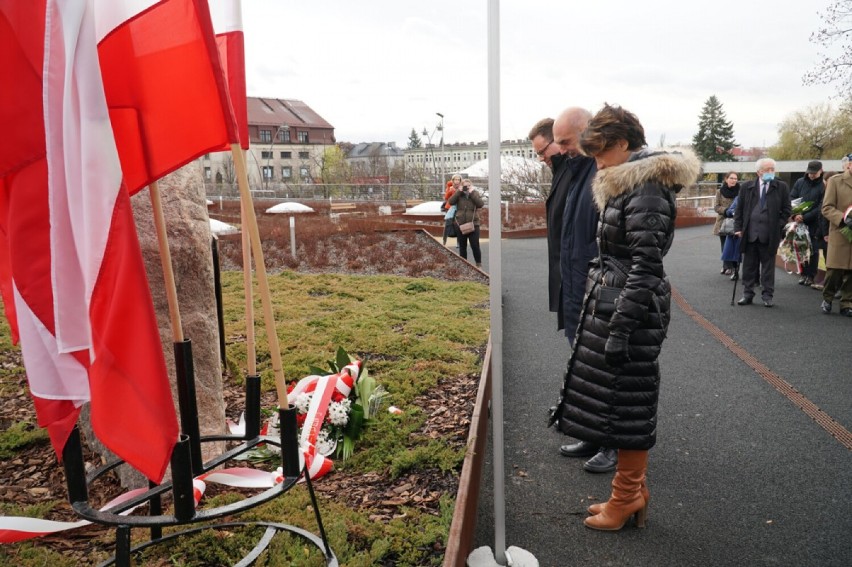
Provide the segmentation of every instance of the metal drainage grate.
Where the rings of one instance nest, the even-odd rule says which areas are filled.
[[[786,397],[819,425],[848,449],[852,451],[852,433],[819,408],[791,385],[769,369],[730,337],[696,311],[692,307],[676,289],[672,286],[672,297],[677,305],[698,324],[705,329],[779,392]]]

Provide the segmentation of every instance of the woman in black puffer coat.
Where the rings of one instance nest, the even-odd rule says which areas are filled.
[[[638,514],[638,524],[643,526],[649,494],[644,482],[648,451],[655,444],[660,376],[657,361],[669,322],[671,288],[663,266],[663,258],[672,244],[676,211],[675,194],[684,186],[696,182],[701,164],[691,152],[670,153],[645,151],[644,131],[636,116],[622,108],[605,105],[589,124],[580,141],[583,151],[596,158],[598,170],[593,186],[594,197],[601,214],[599,245],[604,266],[593,260],[587,282],[587,295],[580,327],[567,372],[560,405],[555,416],[563,433],[597,445],[618,448],[618,463],[611,498],[605,504],[593,506],[585,523],[590,529],[619,530],[633,514]],[[605,285],[621,289],[612,315],[603,315],[596,299],[601,278]]]

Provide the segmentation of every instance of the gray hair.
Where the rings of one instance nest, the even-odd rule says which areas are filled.
[[[775,160],[771,158],[765,157],[757,160],[756,165],[756,171],[759,171],[764,168],[764,166],[771,164],[774,169],[777,165]]]
[[[841,164],[845,166],[850,160],[850,155],[852,155],[852,154],[846,154],[848,155],[844,155],[841,159]]]

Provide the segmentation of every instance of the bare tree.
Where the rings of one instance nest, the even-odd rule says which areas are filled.
[[[221,175],[223,180],[227,185],[232,187],[236,178],[234,162],[232,155],[229,153],[223,156],[219,172]]]
[[[779,160],[832,159],[838,158],[844,154],[852,144],[852,115],[834,108],[828,102],[794,112],[779,125],[779,142],[769,150],[772,157]]]
[[[819,29],[811,34],[810,41],[820,46],[826,50],[835,45],[839,46],[839,54],[835,55],[821,54],[820,59],[814,68],[807,72],[803,77],[804,85],[829,84],[836,84],[837,96],[849,100],[852,92],[852,0],[834,0],[820,16],[821,20]]]

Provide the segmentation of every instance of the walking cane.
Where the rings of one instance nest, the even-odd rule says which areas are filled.
[[[742,265],[743,255],[740,248],[739,252],[736,256],[738,261],[734,270],[733,280],[734,284],[730,305],[733,306],[735,300],[739,278],[740,269]],[[741,241],[739,241],[735,244],[736,248],[741,246]]]
[[[739,268],[740,264],[738,264],[734,272],[734,278],[733,276],[734,284],[733,291],[730,303],[731,307],[734,305],[739,277]],[[743,258],[740,256],[740,260]]]

